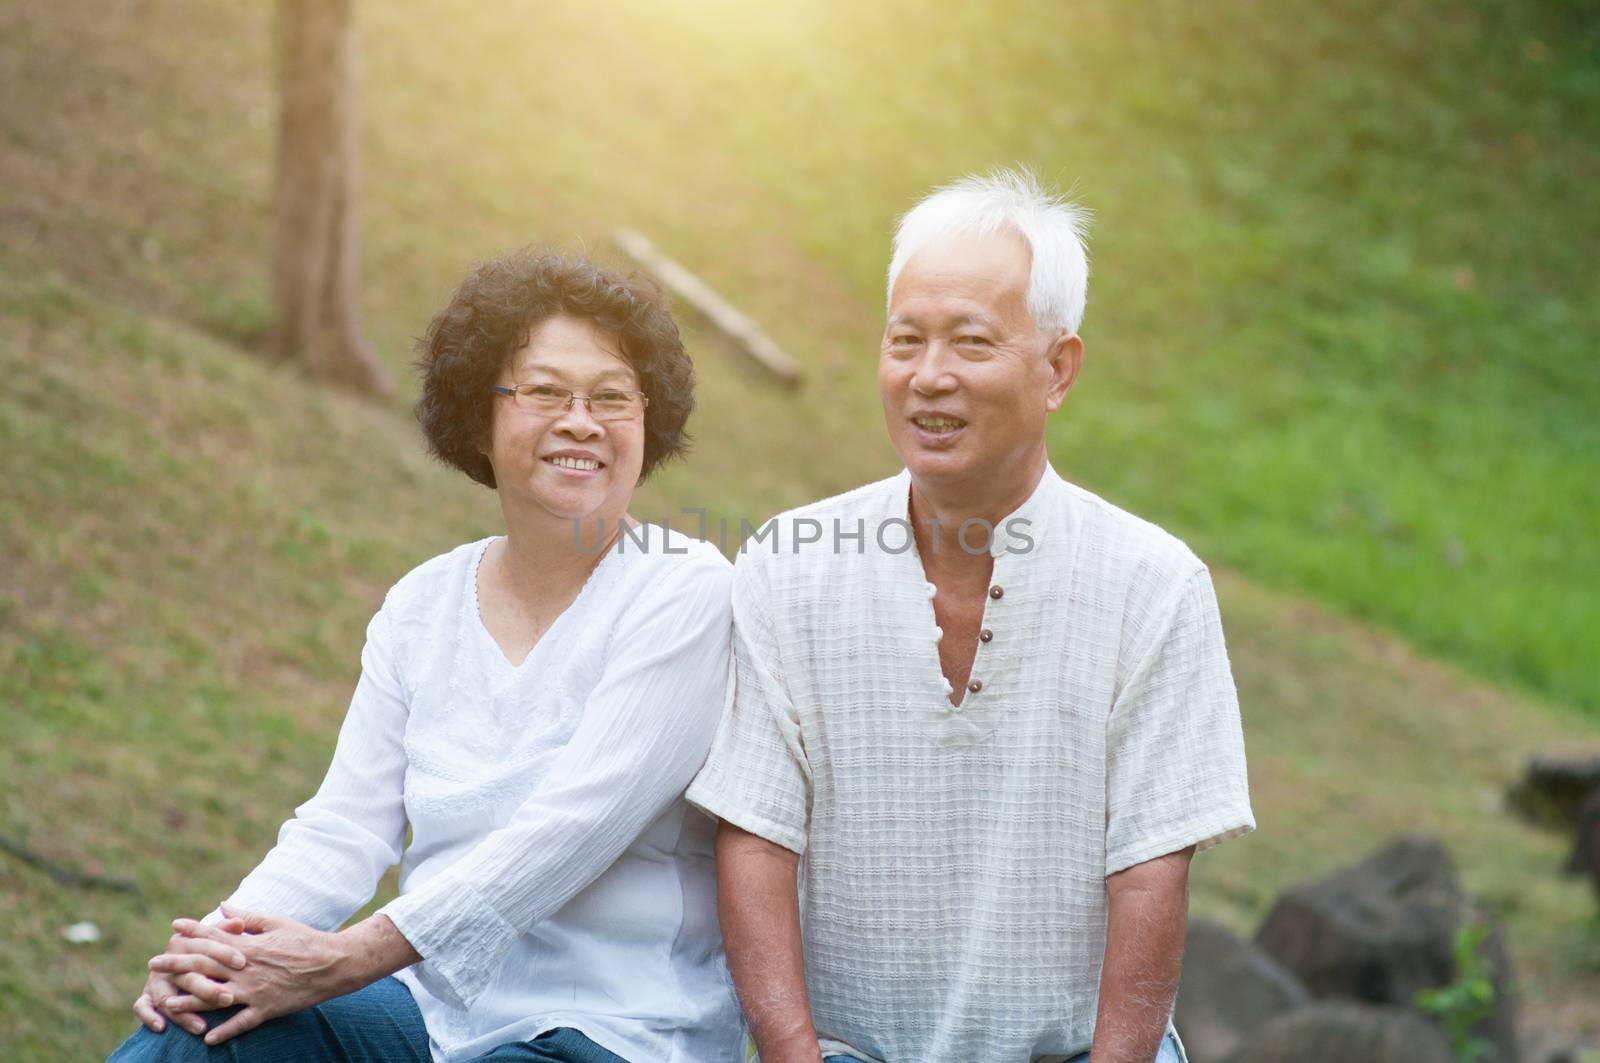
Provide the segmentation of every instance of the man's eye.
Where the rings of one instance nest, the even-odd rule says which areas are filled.
[[[919,337],[912,335],[897,335],[892,338],[891,343],[896,346],[907,346],[916,344],[920,342]]]
[[[957,343],[969,346],[985,346],[990,345],[990,341],[985,337],[973,335],[959,337]]]

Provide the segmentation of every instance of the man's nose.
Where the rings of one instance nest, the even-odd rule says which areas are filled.
[[[910,388],[918,394],[926,396],[948,393],[956,388],[957,382],[950,361],[953,354],[948,345],[936,339],[926,345],[921,357],[915,363],[910,381]]]

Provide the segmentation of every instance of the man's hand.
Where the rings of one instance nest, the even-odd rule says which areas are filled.
[[[1188,868],[1194,851],[1192,847],[1129,867],[1106,878],[1108,909],[1107,939],[1100,983],[1095,1034],[1090,1055],[1090,1063],[1150,1063],[1156,1058],[1177,990],[1186,929]]]
[[[170,952],[151,961],[152,970],[188,988],[195,978],[206,978],[219,987],[212,999],[225,994],[231,1003],[241,1005],[241,1010],[203,1036],[207,1044],[218,1045],[271,1019],[310,1007],[362,987],[421,959],[385,916],[375,916],[339,933],[319,931],[286,917],[254,914],[224,907],[225,914],[238,921],[241,932],[233,933],[190,920],[178,920],[174,927],[193,942],[207,941],[236,950],[247,962],[219,982],[213,976],[220,972],[200,966],[183,954]],[[171,1002],[191,1011],[190,1002],[205,999],[194,992],[190,998]]]
[[[161,1033],[169,1020],[196,1036],[204,1035],[207,1023],[195,1012],[228,1006],[232,1001],[224,982],[246,962],[243,954],[227,945],[207,939],[195,939],[174,932],[164,954],[183,958],[173,976],[155,969],[158,957],[150,961],[152,970],[140,995],[133,1004],[133,1011],[143,1025],[155,1033]],[[216,925],[222,930],[242,932],[242,924],[235,920],[225,920]]]

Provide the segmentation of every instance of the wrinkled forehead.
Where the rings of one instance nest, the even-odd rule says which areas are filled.
[[[894,284],[889,305],[890,321],[914,315],[980,315],[1007,319],[1019,313],[1026,314],[1026,296],[1031,274],[1032,250],[1023,235],[1009,228],[990,233],[956,232],[929,242],[909,257]]]
[[[561,383],[637,385],[637,373],[624,354],[621,338],[590,321],[566,316],[557,316],[542,322],[533,329],[526,344],[513,353],[509,361],[510,371],[517,380],[526,380],[534,375]]]

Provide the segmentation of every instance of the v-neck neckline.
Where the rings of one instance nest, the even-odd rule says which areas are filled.
[[[900,554],[923,589],[922,608],[929,639],[919,655],[922,661],[921,669],[932,681],[942,712],[955,715],[966,711],[969,690],[963,685],[958,702],[950,700],[957,690],[945,672],[939,650],[944,636],[934,603],[938,588],[929,578],[917,543],[910,508],[910,478],[907,472],[900,507],[902,519],[907,522],[908,548]],[[984,644],[980,639],[968,671],[967,682],[978,677],[980,663],[984,655]],[[980,632],[988,619],[989,594],[986,585],[979,625]],[[991,586],[999,565],[999,557],[992,557]]]
[[[934,603],[938,588],[929,578],[917,545],[911,508],[911,477],[908,469],[902,471],[900,490],[896,493],[897,505],[893,515],[905,521],[909,547],[899,555],[924,589],[925,615],[931,645],[924,645],[921,670],[929,676],[938,695],[940,709],[950,715],[966,715],[969,709],[970,686],[963,686],[959,701],[950,700],[957,690],[944,672],[939,646],[944,635]],[[1045,495],[1057,476],[1048,463],[1032,493],[994,529],[992,542],[998,544],[1001,536],[1012,520],[1021,517],[1036,525]],[[991,572],[985,590],[978,628],[981,632],[989,627],[993,587],[1001,586],[1002,564],[1011,551],[991,547]],[[967,683],[983,679],[982,667],[989,645],[979,637],[967,677]]]
[[[578,593],[554,619],[528,650],[520,662],[513,663],[483,621],[479,593],[479,575],[482,563],[490,546],[506,536],[489,536],[481,543],[469,569],[467,605],[471,615],[471,622],[477,634],[505,670],[514,674],[521,674],[540,651],[565,624],[569,616],[575,613],[597,583],[600,574],[612,561],[617,552],[613,546],[602,556],[588,575]]]

